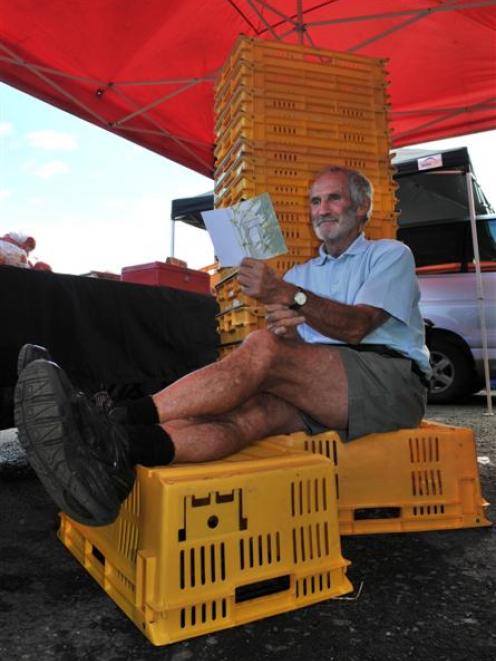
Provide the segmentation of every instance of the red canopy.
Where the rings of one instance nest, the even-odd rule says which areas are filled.
[[[241,0],[61,0],[0,0],[0,80],[202,173],[211,175],[213,162],[213,80],[240,33],[335,50],[389,58],[392,130],[395,146],[496,128],[495,56],[496,0]]]

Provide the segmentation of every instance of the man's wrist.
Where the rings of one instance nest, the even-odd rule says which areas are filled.
[[[276,304],[283,305],[289,307],[294,301],[294,294],[298,291],[298,287],[282,280],[280,284],[276,290],[271,297],[269,304]]]
[[[293,303],[289,305],[289,309],[295,311],[299,311],[308,301],[308,296],[306,291],[300,287],[298,287],[296,292],[293,297]]]

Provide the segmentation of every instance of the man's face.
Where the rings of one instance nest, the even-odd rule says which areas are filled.
[[[315,181],[310,191],[310,215],[313,227],[317,237],[324,242],[328,248],[336,247],[345,250],[360,233],[363,217],[366,211],[362,207],[354,208],[349,191],[346,176],[341,173],[325,173]]]

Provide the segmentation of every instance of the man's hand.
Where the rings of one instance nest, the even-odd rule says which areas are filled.
[[[271,268],[267,264],[262,261],[251,258],[244,258],[241,263],[238,273],[238,278],[242,291],[246,294],[265,304],[284,304],[289,305],[293,298],[295,287],[279,278]]]
[[[305,322],[305,318],[296,311],[289,309],[287,306],[279,304],[271,304],[265,306],[266,314],[267,328],[272,331],[275,335],[284,339],[291,339],[298,340],[299,336],[296,327],[300,324]]]

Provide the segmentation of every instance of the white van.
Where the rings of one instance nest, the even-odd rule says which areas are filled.
[[[484,385],[484,366],[471,226],[468,215],[467,192],[465,172],[472,168],[466,148],[441,153],[435,170],[423,170],[418,168],[420,157],[398,161],[396,177],[398,184],[399,225],[397,238],[405,242],[414,253],[421,292],[421,311],[430,326],[428,337],[433,373],[429,400],[434,403],[450,402],[480,390]],[[496,215],[475,180],[474,193],[477,235],[480,256],[491,379],[496,379]]]
[[[440,403],[448,402],[478,391],[484,386],[484,371],[481,330],[478,306],[478,299],[469,220],[460,219],[438,222],[399,226],[398,237],[412,249],[416,260],[418,278],[421,291],[421,308],[423,316],[433,324],[428,334],[428,344],[430,349],[433,372],[429,401]],[[476,222],[479,244],[491,378],[496,379],[496,216],[477,216]]]

